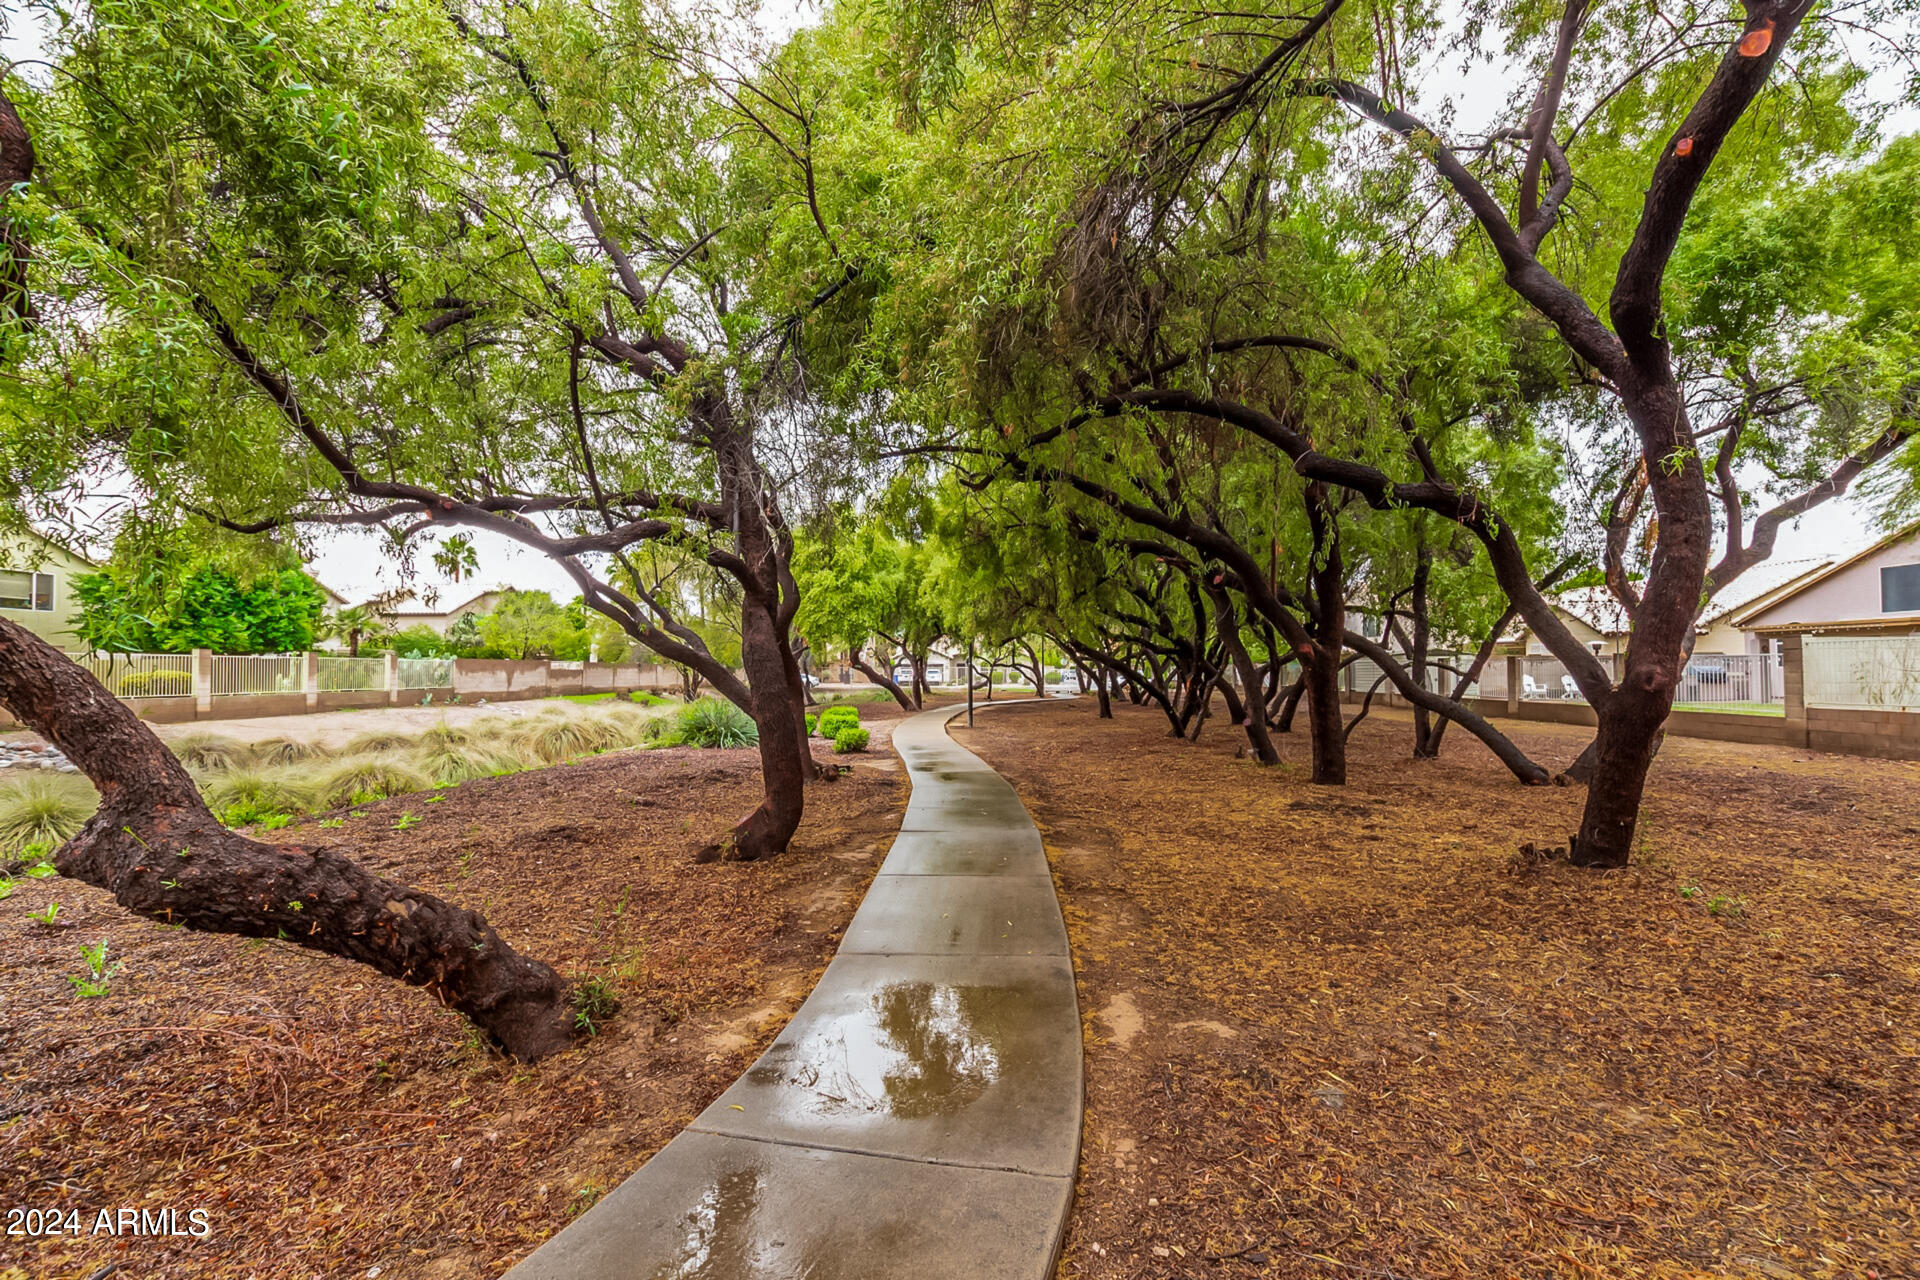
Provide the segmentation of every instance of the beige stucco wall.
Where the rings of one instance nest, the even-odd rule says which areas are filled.
[[[52,545],[24,535],[0,535],[0,569],[51,573],[54,578],[54,608],[50,611],[26,609],[0,608],[0,616],[21,625],[61,649],[70,651],[79,648],[79,642],[71,633],[78,607],[70,585],[74,575],[93,571],[93,565]]]
[[[1798,623],[1811,625],[1845,621],[1876,620],[1886,618],[1911,619],[1920,627],[1920,610],[1886,614],[1881,611],[1880,569],[1891,566],[1920,564],[1920,529],[1866,556],[1805,589],[1742,619],[1747,627],[1769,627]]]
[[[1761,650],[1759,637],[1745,632],[1722,619],[1697,636],[1694,652],[1698,654],[1725,655],[1758,654]]]

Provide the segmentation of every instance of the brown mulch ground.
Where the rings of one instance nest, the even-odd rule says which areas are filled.
[[[287,837],[335,839],[378,870],[481,910],[513,944],[575,976],[609,978],[626,1007],[601,1037],[530,1068],[501,1058],[423,992],[292,945],[180,932],[126,914],[106,894],[63,879],[25,881],[0,912],[0,1208],[79,1210],[82,1234],[33,1241],[0,1233],[0,1279],[81,1280],[112,1262],[140,1280],[338,1280],[372,1275],[460,1280],[495,1276],[641,1164],[737,1076],[810,990],[898,826],[907,787],[887,744],[892,708],[863,706],[875,742],[848,777],[810,790],[807,817],[790,853],[764,865],[694,865],[693,853],[758,802],[757,754],[751,751],[632,751],[464,786],[429,804],[422,795],[382,801],[333,832],[289,827]],[[90,1234],[98,1211],[125,1208],[207,1213],[214,1232],[207,1240]],[[65,979],[83,971],[78,947],[104,938],[125,966],[107,997],[77,999]],[[55,929],[27,920],[52,899],[62,904]],[[423,820],[404,832],[391,829],[404,812]]]
[[[1457,737],[1435,763],[1411,760],[1409,723],[1378,713],[1355,733],[1350,787],[1317,789],[1305,781],[1305,742],[1290,741],[1277,771],[1236,760],[1232,732],[1211,726],[1198,746],[1169,741],[1159,713],[1123,707],[1109,723],[1082,703],[996,711],[955,734],[1015,781],[1044,831],[1074,943],[1085,1018],[1089,1112],[1078,1197],[1060,1277],[1892,1277],[1920,1272],[1920,766],[1669,738],[1656,767],[1636,867],[1606,874],[1518,862],[1522,842],[1565,844],[1584,792],[1519,788],[1477,743]],[[1523,727],[1521,745],[1562,767],[1583,743],[1577,729]]]

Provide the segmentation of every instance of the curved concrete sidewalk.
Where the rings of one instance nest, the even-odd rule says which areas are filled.
[[[1069,1208],[1082,1124],[1081,1032],[1068,942],[1038,833],[1011,786],[944,732],[956,709],[940,709],[903,720],[892,736],[913,785],[902,829],[818,986],[756,1065],[641,1169],[508,1274],[515,1280],[1041,1280],[1051,1274]]]

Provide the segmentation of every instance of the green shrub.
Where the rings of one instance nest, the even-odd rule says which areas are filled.
[[[837,705],[825,708],[818,717],[818,731],[822,737],[833,739],[841,729],[858,727],[860,723],[859,712],[856,707],[849,705]]]
[[[865,751],[869,743],[870,735],[867,729],[858,727],[840,729],[833,737],[833,749],[836,754]]]
[[[184,695],[192,692],[192,676],[189,672],[174,670],[155,670],[143,672],[129,672],[115,679],[114,691],[118,696],[131,697]]]
[[[204,732],[197,732],[183,735],[167,744],[175,755],[190,767],[211,770],[231,768],[244,764],[251,758],[252,752],[247,745],[233,738]]]
[[[77,775],[35,771],[10,778],[0,786],[0,853],[13,854],[37,843],[50,848],[62,844],[76,834],[98,807],[99,795],[88,781]]]
[[[812,713],[805,714],[805,731],[808,736],[812,736],[816,732],[817,716]]]
[[[320,773],[314,780],[316,808],[336,808],[429,789],[432,784],[426,776],[406,761],[390,756],[361,756],[343,760]]]
[[[651,747],[660,748],[680,745],[683,740],[677,718],[652,718],[643,726],[642,741]]]
[[[280,737],[271,737],[252,744],[248,754],[253,763],[263,766],[274,766],[300,763],[331,758],[333,753],[330,749],[319,744]]]
[[[736,748],[757,745],[758,729],[751,717],[732,703],[720,699],[704,698],[686,706],[678,716],[680,741],[703,748]]]

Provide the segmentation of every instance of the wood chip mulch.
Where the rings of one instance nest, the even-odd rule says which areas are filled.
[[[1111,722],[1078,704],[994,711],[957,736],[1017,783],[1045,834],[1075,947],[1087,1044],[1089,1122],[1062,1280],[1181,1277],[1915,1277],[1920,1262],[1920,765],[1669,738],[1656,764],[1635,867],[1603,874],[1516,856],[1522,844],[1562,845],[1577,825],[1582,790],[1520,788],[1475,741],[1453,737],[1437,762],[1412,760],[1410,723],[1379,711],[1355,733],[1349,787],[1310,786],[1298,736],[1272,771],[1237,758],[1231,727],[1210,726],[1197,746],[1168,739],[1158,713],[1123,706]],[[1517,738],[1535,756],[1563,768],[1584,744],[1578,729],[1530,725]]]

